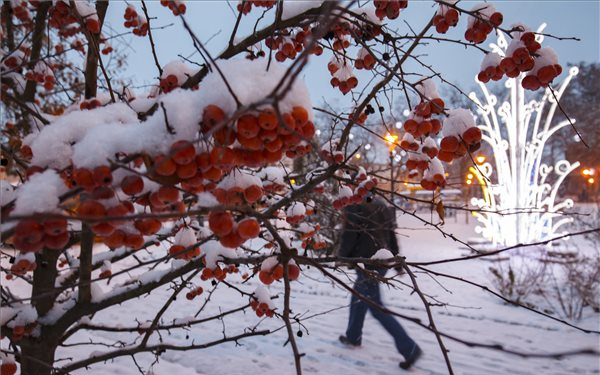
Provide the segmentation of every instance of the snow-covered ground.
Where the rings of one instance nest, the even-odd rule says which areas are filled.
[[[496,297],[458,281],[436,279],[424,274],[418,274],[418,282],[423,291],[448,305],[433,308],[436,323],[439,330],[468,341],[500,344],[509,349],[529,353],[551,353],[586,348],[600,348],[600,335],[584,333],[523,309],[505,304]],[[306,374],[393,374],[404,372],[397,366],[402,357],[395,351],[391,338],[369,314],[366,318],[362,348],[346,348],[336,340],[345,330],[348,312],[349,293],[325,280],[316,269],[304,269],[300,280],[294,283],[291,302],[293,313],[303,318],[302,327],[294,323],[294,330],[302,330],[304,334],[296,339],[302,353],[302,367]],[[280,330],[270,335],[255,337],[191,352],[166,351],[151,368],[155,375],[262,374],[293,374],[294,366],[291,346],[286,344],[286,333],[279,319],[259,319],[250,309],[187,330],[174,330],[161,336],[165,342],[190,343],[203,343],[238,334],[252,327]],[[485,349],[474,349],[445,339],[455,373],[464,375],[505,374],[600,374],[600,358],[591,356],[574,356],[561,359],[525,358]],[[443,259],[468,254],[458,244],[430,227],[426,227],[407,215],[399,217],[399,230],[403,254],[412,262]],[[95,315],[93,322],[130,326],[153,317],[170,295],[170,290],[163,288],[137,300]],[[431,333],[413,323],[404,321],[403,325],[424,350],[424,355],[410,374],[448,374],[446,366],[435,338]],[[384,301],[392,310],[427,321],[427,316],[419,297],[408,287],[384,290]],[[433,269],[489,285],[487,269],[491,263],[485,259],[437,265]],[[221,284],[199,318],[212,316],[247,303],[247,297],[241,297],[238,291]],[[132,375],[140,373],[130,357],[122,357],[106,364],[93,366],[75,374],[104,375]],[[180,296],[164,317],[165,322],[194,315],[207,296],[206,292],[191,302]],[[96,331],[78,333],[68,343],[82,343],[90,340],[112,343],[118,338],[131,340],[131,336]],[[467,225],[463,216],[456,220],[450,218],[443,229],[463,239],[473,236],[474,219]],[[87,348],[83,345],[61,349],[57,357],[87,358],[93,350],[108,351],[106,347]],[[583,319],[575,324],[589,329],[600,330],[600,315],[592,313],[588,308]],[[242,285],[239,275],[227,279],[245,291],[252,292],[258,283],[254,279]],[[137,363],[147,372],[153,359],[149,354],[136,355]],[[281,283],[270,286],[271,294],[282,296]],[[196,283],[209,291],[211,284],[198,279]],[[408,276],[401,276],[400,281],[410,284]],[[281,309],[282,297],[274,301]],[[339,277],[348,280],[346,275],[339,273]]]

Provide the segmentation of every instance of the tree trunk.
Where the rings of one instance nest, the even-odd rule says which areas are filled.
[[[54,304],[58,291],[55,287],[55,283],[58,272],[56,266],[57,260],[60,254],[58,251],[46,249],[36,255],[36,259],[37,267],[33,275],[33,285],[31,297],[32,299],[31,303],[36,309],[39,316],[43,316],[51,309]]]
[[[21,375],[50,375],[52,372],[53,364],[58,341],[54,338],[47,337],[46,335],[42,335],[38,338],[32,337],[24,339],[21,345],[21,356],[20,360],[21,370]]]
[[[21,375],[50,375],[52,370],[56,348],[58,344],[58,340],[55,333],[50,331],[50,327],[40,326],[41,333],[38,337],[30,336],[24,338],[20,343],[21,351],[21,356],[20,360],[21,368]],[[60,253],[58,251],[46,249],[36,255],[37,268],[34,272],[31,300],[32,304],[36,309],[39,317],[44,315],[53,307],[58,292],[55,287],[56,278],[58,273],[56,265]]]

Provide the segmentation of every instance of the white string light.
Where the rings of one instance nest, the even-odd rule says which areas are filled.
[[[478,82],[486,102],[481,102],[473,92],[469,96],[478,106],[478,112],[484,124],[478,126],[482,131],[484,140],[491,146],[493,153],[492,160],[472,169],[482,190],[483,198],[472,198],[471,204],[490,212],[475,212],[474,215],[481,224],[475,230],[496,246],[513,246],[518,244],[542,241],[563,234],[559,229],[566,224],[572,222],[572,218],[557,218],[562,210],[573,207],[573,202],[570,198],[556,203],[558,189],[567,175],[579,166],[579,162],[571,163],[565,160],[558,161],[554,166],[550,166],[542,161],[546,142],[556,131],[570,124],[567,119],[551,127],[552,121],[557,108],[557,104],[572,78],[578,74],[578,67],[572,67],[557,91],[555,89],[556,100],[548,88],[540,101],[531,100],[526,102],[521,82],[522,76],[507,80],[505,85],[510,91],[509,100],[499,104],[497,97],[491,94],[483,83]],[[500,34],[497,44],[491,44],[492,50],[503,56],[508,45],[506,39]],[[557,175],[552,184],[547,180],[551,172]],[[538,33],[543,30],[545,24],[539,28]],[[544,37],[538,34],[538,42]]]

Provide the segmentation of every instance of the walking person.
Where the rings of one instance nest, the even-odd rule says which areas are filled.
[[[362,203],[348,206],[344,209],[344,224],[340,248],[338,253],[339,257],[358,258],[371,258],[379,249],[386,248],[395,255],[400,252],[395,234],[395,213],[382,199],[369,193]],[[368,309],[371,313],[394,339],[397,350],[405,359],[399,364],[401,368],[408,369],[417,361],[422,354],[420,347],[411,339],[397,320],[391,315],[385,313],[357,297],[354,293],[351,298],[349,321],[345,335],[340,336],[339,340],[347,346],[360,346],[362,339],[363,323]],[[378,280],[377,280],[358,268],[354,286],[354,290],[379,306],[383,306]],[[365,266],[368,270],[384,276],[388,269],[371,266]]]

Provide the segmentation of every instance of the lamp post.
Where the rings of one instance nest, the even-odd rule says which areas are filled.
[[[390,198],[393,205],[394,201],[394,194],[395,190],[393,160],[394,162],[394,150],[396,146],[396,143],[398,139],[398,135],[388,132],[384,138],[388,145],[389,151],[390,173]]]

